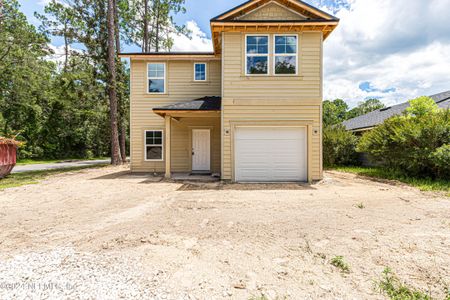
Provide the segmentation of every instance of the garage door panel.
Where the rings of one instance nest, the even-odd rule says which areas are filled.
[[[235,136],[235,181],[307,181],[306,131],[306,128],[264,127],[242,127],[236,129]]]

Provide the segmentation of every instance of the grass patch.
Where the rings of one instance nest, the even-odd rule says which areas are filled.
[[[356,203],[355,207],[360,209],[364,209],[365,207],[365,206],[362,202],[357,204]]]
[[[269,300],[266,296],[262,295],[264,296],[254,296],[247,299],[249,300]]]
[[[429,295],[419,290],[413,289],[400,281],[397,276],[395,276],[389,268],[384,268],[383,275],[380,281],[375,283],[375,289],[384,294],[393,300],[432,300],[433,298]]]
[[[351,173],[376,178],[392,180],[396,180],[418,188],[423,191],[442,191],[450,193],[450,181],[441,179],[421,178],[411,177],[404,174],[398,171],[390,169],[378,167],[357,167],[344,166],[340,167],[333,167],[334,170]]]
[[[336,256],[331,260],[330,264],[341,270],[341,272],[348,273],[350,272],[350,266],[344,260],[343,256]]]
[[[87,166],[74,167],[59,169],[47,170],[35,171],[16,173],[11,174],[5,178],[0,179],[0,190],[8,188],[23,186],[23,185],[36,184],[43,180],[52,175],[70,172],[82,170],[84,169],[95,168],[106,166],[106,164],[95,164],[97,165]]]
[[[94,158],[76,158],[56,159],[37,159],[32,158],[22,159],[17,160],[16,166],[17,165],[23,165],[38,164],[57,163],[67,161],[85,161],[98,160],[109,159],[106,157],[96,157]]]

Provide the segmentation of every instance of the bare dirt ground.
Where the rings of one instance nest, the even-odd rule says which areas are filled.
[[[163,181],[144,175],[130,175],[125,168],[109,167],[54,176],[39,184],[0,191],[0,298],[68,298],[205,299],[247,299],[264,295],[269,299],[384,299],[383,295],[373,289],[375,282],[387,265],[403,280],[413,287],[427,291],[437,299],[445,297],[445,288],[450,286],[450,199],[435,193],[423,193],[411,187],[377,182],[344,173],[327,172],[325,181],[312,185],[287,184],[283,185],[189,184]],[[330,264],[330,259],[341,254],[350,267],[350,273],[346,274]]]

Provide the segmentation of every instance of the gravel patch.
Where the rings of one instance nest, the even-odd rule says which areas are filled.
[[[66,247],[44,252],[31,252],[21,255],[17,255],[12,258],[0,261],[0,299],[120,299],[169,299],[173,298],[161,286],[166,277],[165,273],[159,270],[151,274],[144,274],[141,269],[142,265],[138,260],[127,257],[76,251],[72,248]],[[177,295],[175,299],[189,299],[189,296]]]

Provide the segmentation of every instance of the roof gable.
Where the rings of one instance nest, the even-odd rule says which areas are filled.
[[[290,21],[299,20],[303,20],[307,19],[307,17],[293,10],[287,8],[275,1],[271,1],[253,10],[248,13],[243,15],[236,18],[236,20],[250,20],[254,21],[261,20],[292,20]]]
[[[284,8],[284,9],[289,10],[294,13],[298,13],[299,15],[304,16],[304,20],[339,20],[333,16],[314,7],[302,1],[298,0],[250,0],[212,19],[211,21],[227,21],[238,20],[244,16],[249,15],[253,12],[255,12],[261,8],[269,3],[276,3]]]

